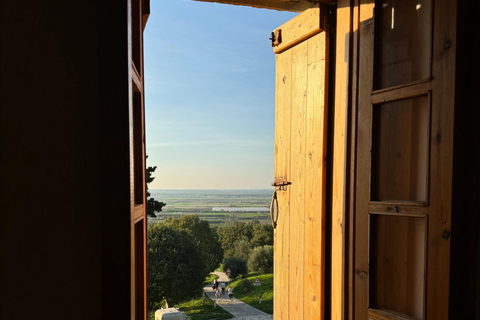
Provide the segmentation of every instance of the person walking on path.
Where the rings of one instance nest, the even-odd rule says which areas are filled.
[[[222,295],[226,294],[225,293],[225,289],[226,287],[225,282],[221,282],[221,283],[220,287],[221,285]]]
[[[215,292],[215,296],[217,299],[218,300],[220,296],[220,288],[217,288]]]
[[[215,296],[216,291],[213,287],[213,281],[204,287],[205,295],[215,303],[217,307],[220,307],[230,313],[233,317],[242,319],[248,317],[252,319],[255,317],[255,319],[260,319],[264,320],[268,318],[268,319],[272,320],[272,317],[264,312],[253,307],[237,299],[233,299],[233,288],[232,291],[232,302],[228,299],[221,297],[217,299]],[[218,276],[217,282],[225,282],[227,288],[229,287],[228,283],[228,279],[227,275],[223,272],[218,272],[216,271],[211,273]]]
[[[217,279],[214,279],[214,283],[213,286],[215,287],[212,287],[216,290],[218,288],[218,284]]]
[[[233,299],[233,288],[230,286],[228,290],[229,298],[231,302]]]

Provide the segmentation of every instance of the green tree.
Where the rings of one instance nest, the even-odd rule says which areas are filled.
[[[152,182],[155,178],[152,175],[155,171],[157,167],[155,166],[153,167],[148,167],[146,170],[146,195],[148,199],[147,202],[147,215],[151,217],[156,217],[155,211],[156,212],[161,212],[163,207],[167,204],[166,203],[158,201],[153,198],[149,198],[151,194],[149,193],[148,188],[148,184]]]
[[[204,257],[200,248],[196,245],[195,240],[191,235],[184,231],[180,230],[175,230],[161,223],[155,225],[149,224],[147,236],[148,250],[148,292],[150,307],[153,308],[165,299],[171,304],[192,298],[202,290],[204,280],[207,274],[205,274],[205,264]]]
[[[233,279],[237,278],[240,275],[246,275],[248,272],[247,264],[247,260],[237,257],[229,257],[225,259],[223,266],[223,271],[226,272],[229,268],[231,272],[231,274],[230,278]]]
[[[197,245],[202,251],[206,264],[206,270],[207,275],[218,267],[223,259],[223,251],[216,232],[215,229],[211,228],[208,222],[200,219],[198,215],[187,215],[180,218],[167,218],[164,222],[165,225],[171,227],[172,229],[185,231],[195,239]]]
[[[269,245],[273,246],[274,236],[274,230],[272,225],[270,224],[255,224],[253,227],[253,237],[251,241],[251,246],[254,247]]]
[[[248,268],[250,272],[258,271],[262,273],[273,273],[273,266],[274,260],[273,262],[274,253],[273,246],[266,245],[266,246],[254,248],[251,253],[248,262]]]
[[[241,240],[241,241],[234,243],[234,256],[237,257],[241,258],[245,260],[248,260],[251,250],[251,246],[249,242],[246,240]],[[247,239],[246,237],[243,238]]]
[[[224,258],[235,256],[235,244],[241,241],[245,241],[249,243],[253,237],[254,231],[254,225],[259,221],[253,222],[253,220],[249,222],[237,221],[233,221],[229,220],[222,226],[218,227],[217,231],[222,248],[224,252]]]

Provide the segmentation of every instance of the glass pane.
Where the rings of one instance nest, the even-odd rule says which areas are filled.
[[[425,263],[425,218],[379,215],[371,215],[372,226],[371,245],[371,255],[373,271],[371,297],[371,307],[390,310],[418,319],[424,319]]]
[[[431,0],[377,0],[375,26],[376,37],[376,58],[377,64],[376,69],[376,82],[375,89],[380,89],[429,78],[430,74],[431,39]]]
[[[374,106],[373,119],[374,123],[373,134],[372,189],[372,200],[378,201],[407,200],[411,201],[426,202],[427,194],[428,142],[430,123],[430,104],[428,95],[414,98],[382,104]]]

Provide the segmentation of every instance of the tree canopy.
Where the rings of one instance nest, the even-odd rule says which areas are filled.
[[[149,198],[147,201],[147,215],[151,217],[156,217],[155,211],[156,212],[161,212],[163,207],[167,204],[166,203],[158,201],[153,198]],[[155,171],[157,167],[155,166],[153,167],[147,167],[146,172],[146,194],[147,198],[151,196],[148,190],[148,184],[152,182],[155,178],[152,175]]]
[[[216,232],[209,224],[208,222],[200,219],[198,215],[186,215],[179,218],[168,218],[163,222],[165,226],[167,226],[175,230],[184,231],[191,235],[194,238],[197,245],[202,251],[206,264],[206,275],[207,275],[218,267],[223,259],[223,251]]]
[[[243,257],[248,251],[245,247],[245,243],[248,243],[249,250],[255,247],[267,245],[273,245],[273,227],[269,224],[260,224],[257,220],[252,220],[247,222],[239,221],[228,221],[225,225],[218,227],[217,232],[218,233],[220,242],[224,251],[225,258],[234,256]]]
[[[175,230],[168,226],[158,222],[156,225],[149,224],[147,236],[148,250],[148,291],[149,301],[152,308],[158,303],[165,299],[170,303],[176,303],[190,298],[202,290],[203,282],[208,274],[205,273],[206,267],[204,256],[201,249],[197,246],[196,241],[189,233],[183,230]]]

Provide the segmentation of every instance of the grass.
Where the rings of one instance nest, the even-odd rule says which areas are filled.
[[[190,320],[213,320],[230,319],[234,317],[231,314],[220,307],[214,308],[213,302],[207,297],[200,297],[200,298],[181,303],[175,306],[182,311],[188,316]]]
[[[244,277],[236,280],[231,283],[233,289],[234,297],[250,305],[251,306],[269,314],[273,314],[273,273],[269,274],[249,273]],[[252,284],[258,275],[261,282],[261,286],[258,286],[258,296],[256,287]],[[260,305],[258,297],[260,294],[262,298]]]
[[[214,308],[213,302],[207,297],[202,294],[200,297],[187,301],[182,302],[173,306],[183,312],[188,316],[190,320],[217,320],[230,319],[234,317],[231,314],[220,307]],[[218,279],[217,275],[210,274],[204,281],[204,286],[214,281],[214,279]],[[155,310],[149,312],[148,316],[148,320],[155,320]]]
[[[204,282],[204,286],[208,285],[209,283],[214,281],[214,279],[218,279],[220,277],[218,276],[213,274],[209,274],[209,277],[208,275]]]

